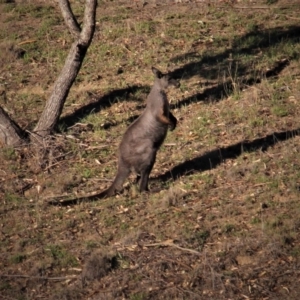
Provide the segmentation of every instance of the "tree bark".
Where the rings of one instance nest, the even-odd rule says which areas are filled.
[[[45,137],[53,132],[54,128],[57,124],[59,118],[70,89],[81,67],[82,63],[93,37],[95,29],[95,17],[97,0],[86,0],[83,27],[81,31],[77,22],[72,12],[68,0],[59,0],[60,6],[66,24],[73,35],[78,37],[76,41],[73,42],[64,66],[59,76],[54,85],[52,93],[50,97],[47,101],[43,112],[34,130],[34,133],[41,137]]]
[[[8,115],[1,106],[0,109],[0,141],[2,141],[5,145],[10,146],[19,146],[24,143],[26,142],[26,138],[27,138],[25,131],[22,130]]]

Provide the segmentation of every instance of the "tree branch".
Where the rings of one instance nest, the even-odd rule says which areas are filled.
[[[83,27],[80,36],[80,41],[88,48],[92,40],[93,34],[95,30],[95,21],[96,11],[97,1],[91,0],[87,0],[86,3],[84,14],[84,18]]]
[[[80,33],[80,27],[73,13],[68,0],[59,0],[59,4],[65,23],[67,26],[70,32],[73,36],[73,37],[77,39],[79,37]]]

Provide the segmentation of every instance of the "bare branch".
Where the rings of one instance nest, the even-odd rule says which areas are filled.
[[[70,32],[73,36],[73,37],[77,39],[79,37],[80,33],[80,27],[73,13],[68,0],[59,0],[59,4],[65,23],[67,26]]]
[[[89,47],[90,44],[92,39],[95,28],[95,21],[96,11],[97,1],[93,0],[86,0],[86,4],[85,8],[84,17],[83,27],[80,36],[80,42],[84,44],[86,46],[84,47]]]

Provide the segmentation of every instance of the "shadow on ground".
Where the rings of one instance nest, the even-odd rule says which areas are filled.
[[[172,58],[171,61],[179,63],[182,61],[189,59],[198,59],[200,60],[188,63],[181,67],[176,69],[171,74],[176,78],[188,79],[194,76],[200,76],[209,80],[218,78],[221,71],[227,70],[234,58],[243,55],[252,55],[253,59],[267,48],[275,47],[280,44],[290,42],[295,44],[300,42],[299,34],[300,26],[291,26],[286,28],[281,27],[277,27],[270,29],[260,30],[256,28],[252,31],[240,37],[236,37],[231,44],[232,46],[227,48],[224,52],[215,54],[210,52],[200,55],[194,51]],[[234,67],[237,76],[246,76],[249,72],[249,66],[239,62],[237,71]],[[291,60],[299,58],[299,53],[294,52],[286,59]],[[230,40],[224,39],[218,42],[223,45],[222,46],[230,44]],[[197,46],[197,42],[195,42],[192,49]]]
[[[114,90],[102,96],[98,97],[92,96],[90,97],[95,99],[93,101],[81,107],[70,114],[61,118],[59,124],[63,124],[67,127],[71,127],[78,122],[83,118],[92,113],[96,113],[105,108],[112,106],[114,103],[119,102],[127,101],[128,97],[132,100],[134,99],[143,101],[145,99],[137,99],[131,95],[133,95],[138,93],[142,95],[149,93],[149,86],[144,86],[134,85],[126,88]],[[105,126],[105,130],[111,126],[107,125],[109,126]]]
[[[201,92],[184,99],[173,105],[172,108],[185,106],[190,103],[202,101],[207,102],[214,102],[219,101],[231,95],[237,87],[240,90],[244,88],[261,82],[262,78],[270,78],[278,76],[289,64],[290,61],[299,58],[299,53],[293,52],[290,56],[278,61],[267,70],[260,70],[256,69],[254,64],[257,56],[267,48],[277,46],[281,43],[288,42],[295,44],[300,42],[299,33],[300,27],[296,26],[292,26],[287,28],[278,27],[267,30],[258,31],[257,29],[240,37],[235,38],[232,47],[227,49],[223,53],[198,55],[193,51],[174,58],[171,61],[180,63],[181,61],[189,59],[198,59],[200,60],[188,63],[181,67],[174,70],[172,74],[175,78],[188,79],[195,76],[198,76],[207,80],[217,80],[220,78],[227,78],[231,76],[234,78],[223,80]],[[247,65],[233,58],[246,54],[253,57],[252,63]],[[237,82],[237,86],[233,87],[233,80]],[[229,43],[226,39],[223,43]]]
[[[256,55],[269,47],[274,47],[284,42],[299,43],[300,41],[299,34],[300,26],[291,26],[287,28],[278,27],[265,30],[258,30],[257,28],[241,37],[236,37],[233,42],[231,48],[227,48],[224,52],[215,54],[205,54],[201,56],[192,51],[183,55],[172,58],[171,60],[179,63],[190,58],[200,60],[185,64],[185,65],[172,71],[171,74],[176,78],[187,79],[195,76],[199,76],[208,80],[212,79],[217,83],[213,83],[208,87],[200,92],[179,101],[175,104],[171,104],[171,109],[180,108],[194,102],[217,102],[231,95],[237,88],[231,79],[227,79],[220,82],[216,81],[220,76],[220,72],[227,72],[229,67],[235,70],[235,78],[237,81],[239,90],[245,87],[260,83],[262,78],[270,78],[278,76],[285,67],[289,65],[289,61],[299,57],[299,53],[292,53],[290,57],[281,60],[277,62],[269,70],[255,70],[253,64],[247,65],[229,58],[245,54],[252,55],[254,61]],[[69,128],[91,113],[96,113],[103,109],[109,107],[115,103],[125,101],[130,97],[130,99],[135,99],[132,95],[138,94],[142,95],[143,99],[136,99],[143,101],[150,89],[148,86],[142,86],[134,85],[126,88],[114,90],[101,97],[90,97],[95,99],[94,100],[70,114],[61,118],[59,124]],[[118,125],[118,123],[112,123],[108,122],[104,125],[104,129],[108,129],[112,126]],[[130,124],[138,116],[132,116],[125,121]],[[223,40],[222,43],[229,43],[229,40]]]
[[[133,85],[127,88],[115,90],[101,97],[95,98],[97,99],[80,108],[68,115],[61,118],[59,124],[62,124],[67,127],[71,127],[83,118],[92,113],[96,113],[103,109],[111,106],[115,103],[125,101],[133,94],[140,93],[146,96],[142,99],[138,99],[143,102],[150,90],[150,87]],[[170,109],[180,108],[194,102],[204,101],[205,102],[216,102],[231,94],[233,90],[232,82],[227,81],[208,88],[201,92],[181,100],[175,104],[170,105]],[[284,60],[277,63],[273,68],[268,70],[268,73],[264,76],[267,78],[278,75],[289,63],[289,60]],[[250,78],[245,80],[243,84],[249,86],[260,82],[260,78]],[[138,116],[138,114],[127,119],[125,123],[132,123]],[[104,129],[108,129],[119,124],[112,124],[108,122],[108,123],[104,125]]]
[[[300,43],[299,34],[300,26],[291,26],[287,28],[278,27],[266,30],[258,30],[257,28],[241,37],[235,38],[232,44],[232,47],[221,53],[199,55],[194,51],[172,58],[171,61],[179,63],[190,58],[200,60],[185,64],[185,65],[170,72],[175,78],[188,79],[194,76],[199,76],[208,80],[212,80],[216,81],[220,76],[220,72],[226,72],[230,68],[234,69],[236,79],[239,81],[239,88],[252,85],[260,82],[263,77],[268,78],[276,76],[289,64],[289,60],[297,59],[300,53],[293,53],[290,57],[278,62],[268,70],[254,70],[251,66],[236,62],[229,57],[245,54],[252,55],[254,60],[258,53],[269,47],[274,47],[279,44],[285,42]],[[59,123],[68,127],[72,126],[83,118],[91,113],[95,113],[112,105],[117,102],[125,101],[132,95],[137,93],[148,94],[150,89],[148,86],[142,86],[134,85],[126,88],[114,90],[105,95],[100,97],[70,114],[61,118]],[[208,102],[220,101],[225,96],[229,96],[234,90],[233,84],[231,80],[226,80],[210,87],[201,92],[184,99],[171,106],[171,108],[185,106],[193,102],[203,101]],[[223,40],[219,43],[229,44],[229,40]],[[135,117],[126,120],[130,123]],[[115,124],[104,127],[107,129]],[[198,44],[195,41],[194,48]]]
[[[231,80],[227,80],[223,82],[215,85],[204,90],[204,91],[183,99],[175,104],[171,104],[171,109],[180,108],[194,102],[199,102],[199,101],[212,103],[213,102],[217,102],[231,95],[235,88]],[[280,61],[275,64],[273,68],[269,69],[263,76],[266,78],[276,77],[285,67],[289,65],[289,61],[285,59]],[[239,90],[243,89],[244,87],[248,86],[248,87],[261,82],[261,77],[255,77],[251,76],[243,80],[243,82],[238,86]]]
[[[300,135],[300,127],[298,129],[280,132],[275,132],[262,138],[259,138],[252,141],[243,141],[227,147],[223,148],[216,149],[207,153],[203,155],[184,162],[174,167],[169,171],[152,179],[155,180],[167,181],[171,179],[175,180],[185,175],[192,174],[202,171],[210,170],[215,168],[227,159],[233,159],[241,155],[245,152],[253,152],[258,150],[265,151],[269,148],[281,141],[288,140],[296,136]]]

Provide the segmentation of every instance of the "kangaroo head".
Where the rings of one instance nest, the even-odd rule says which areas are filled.
[[[156,80],[157,83],[159,84],[160,88],[165,89],[169,87],[170,86],[175,86],[177,89],[180,85],[179,80],[174,79],[169,73],[164,74],[161,71],[154,67],[152,67],[152,72],[154,73]]]

